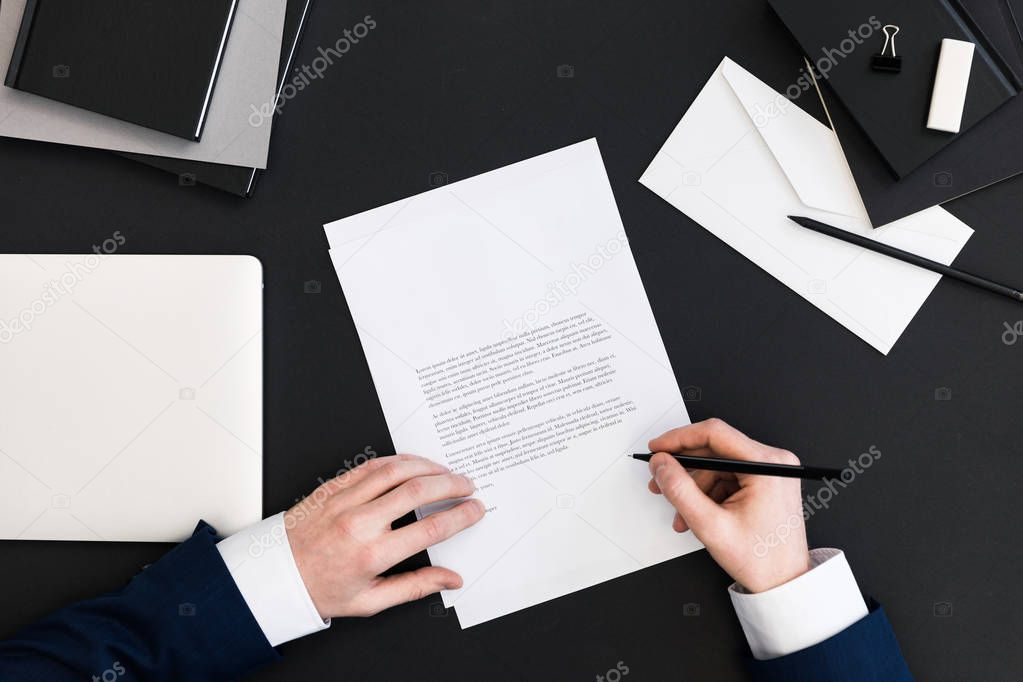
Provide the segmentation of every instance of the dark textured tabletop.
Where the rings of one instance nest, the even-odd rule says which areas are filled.
[[[1023,318],[1023,306],[946,280],[940,283],[886,358],[636,182],[720,59],[726,54],[781,91],[798,76],[800,52],[763,0],[612,2],[495,1],[319,3],[314,5],[296,65],[307,64],[369,14],[377,26],[284,106],[274,131],[270,169],[248,201],[179,180],[106,152],[0,139],[0,252],[81,253],[121,230],[125,253],[245,253],[261,258],[265,271],[265,513],[280,511],[367,447],[384,454],[392,448],[360,344],[327,254],[322,223],[589,138],[599,143],[635,257],[680,385],[688,388],[691,418],[721,417],[765,442],[787,447],[814,464],[837,467],[873,447],[883,455],[808,520],[811,545],[844,547],[862,589],[883,603],[913,671],[920,680],[1011,680],[1023,669],[1023,599],[1019,454],[1023,445],[1023,338],[1005,332]],[[430,598],[365,620],[337,621],[325,632],[282,647],[283,662],[254,676],[261,680],[592,680],[619,666],[625,680],[742,680],[746,646],[725,590],[730,580],[700,551],[465,631]],[[0,547],[0,637],[66,603],[117,588],[168,547],[148,544],[1,542]],[[977,231],[955,263],[964,269],[1021,285],[1023,179],[1002,182],[946,206]],[[321,293],[305,293],[310,279],[323,283]],[[815,98],[799,102],[820,118]]]

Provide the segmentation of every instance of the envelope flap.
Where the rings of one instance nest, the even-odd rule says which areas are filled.
[[[838,140],[834,132],[816,120],[783,95],[775,91],[736,63],[726,58],[722,64],[722,74],[745,110],[800,199],[806,205],[821,210],[856,217],[865,216],[865,211]]]

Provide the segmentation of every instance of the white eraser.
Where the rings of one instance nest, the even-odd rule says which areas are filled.
[[[926,128],[953,133],[959,133],[975,48],[974,43],[947,38],[942,40]]]

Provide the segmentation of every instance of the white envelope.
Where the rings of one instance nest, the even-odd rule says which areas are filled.
[[[720,64],[639,181],[878,350],[887,354],[938,282],[939,275],[802,228],[788,220],[787,215],[804,215],[949,265],[974,231],[941,207],[933,207],[873,230],[834,132],[727,57]]]

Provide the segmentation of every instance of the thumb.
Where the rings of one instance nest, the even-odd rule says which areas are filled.
[[[723,513],[719,506],[702,491],[687,471],[674,459],[664,455],[653,461],[655,481],[666,499],[673,505],[689,528],[702,540]]]

